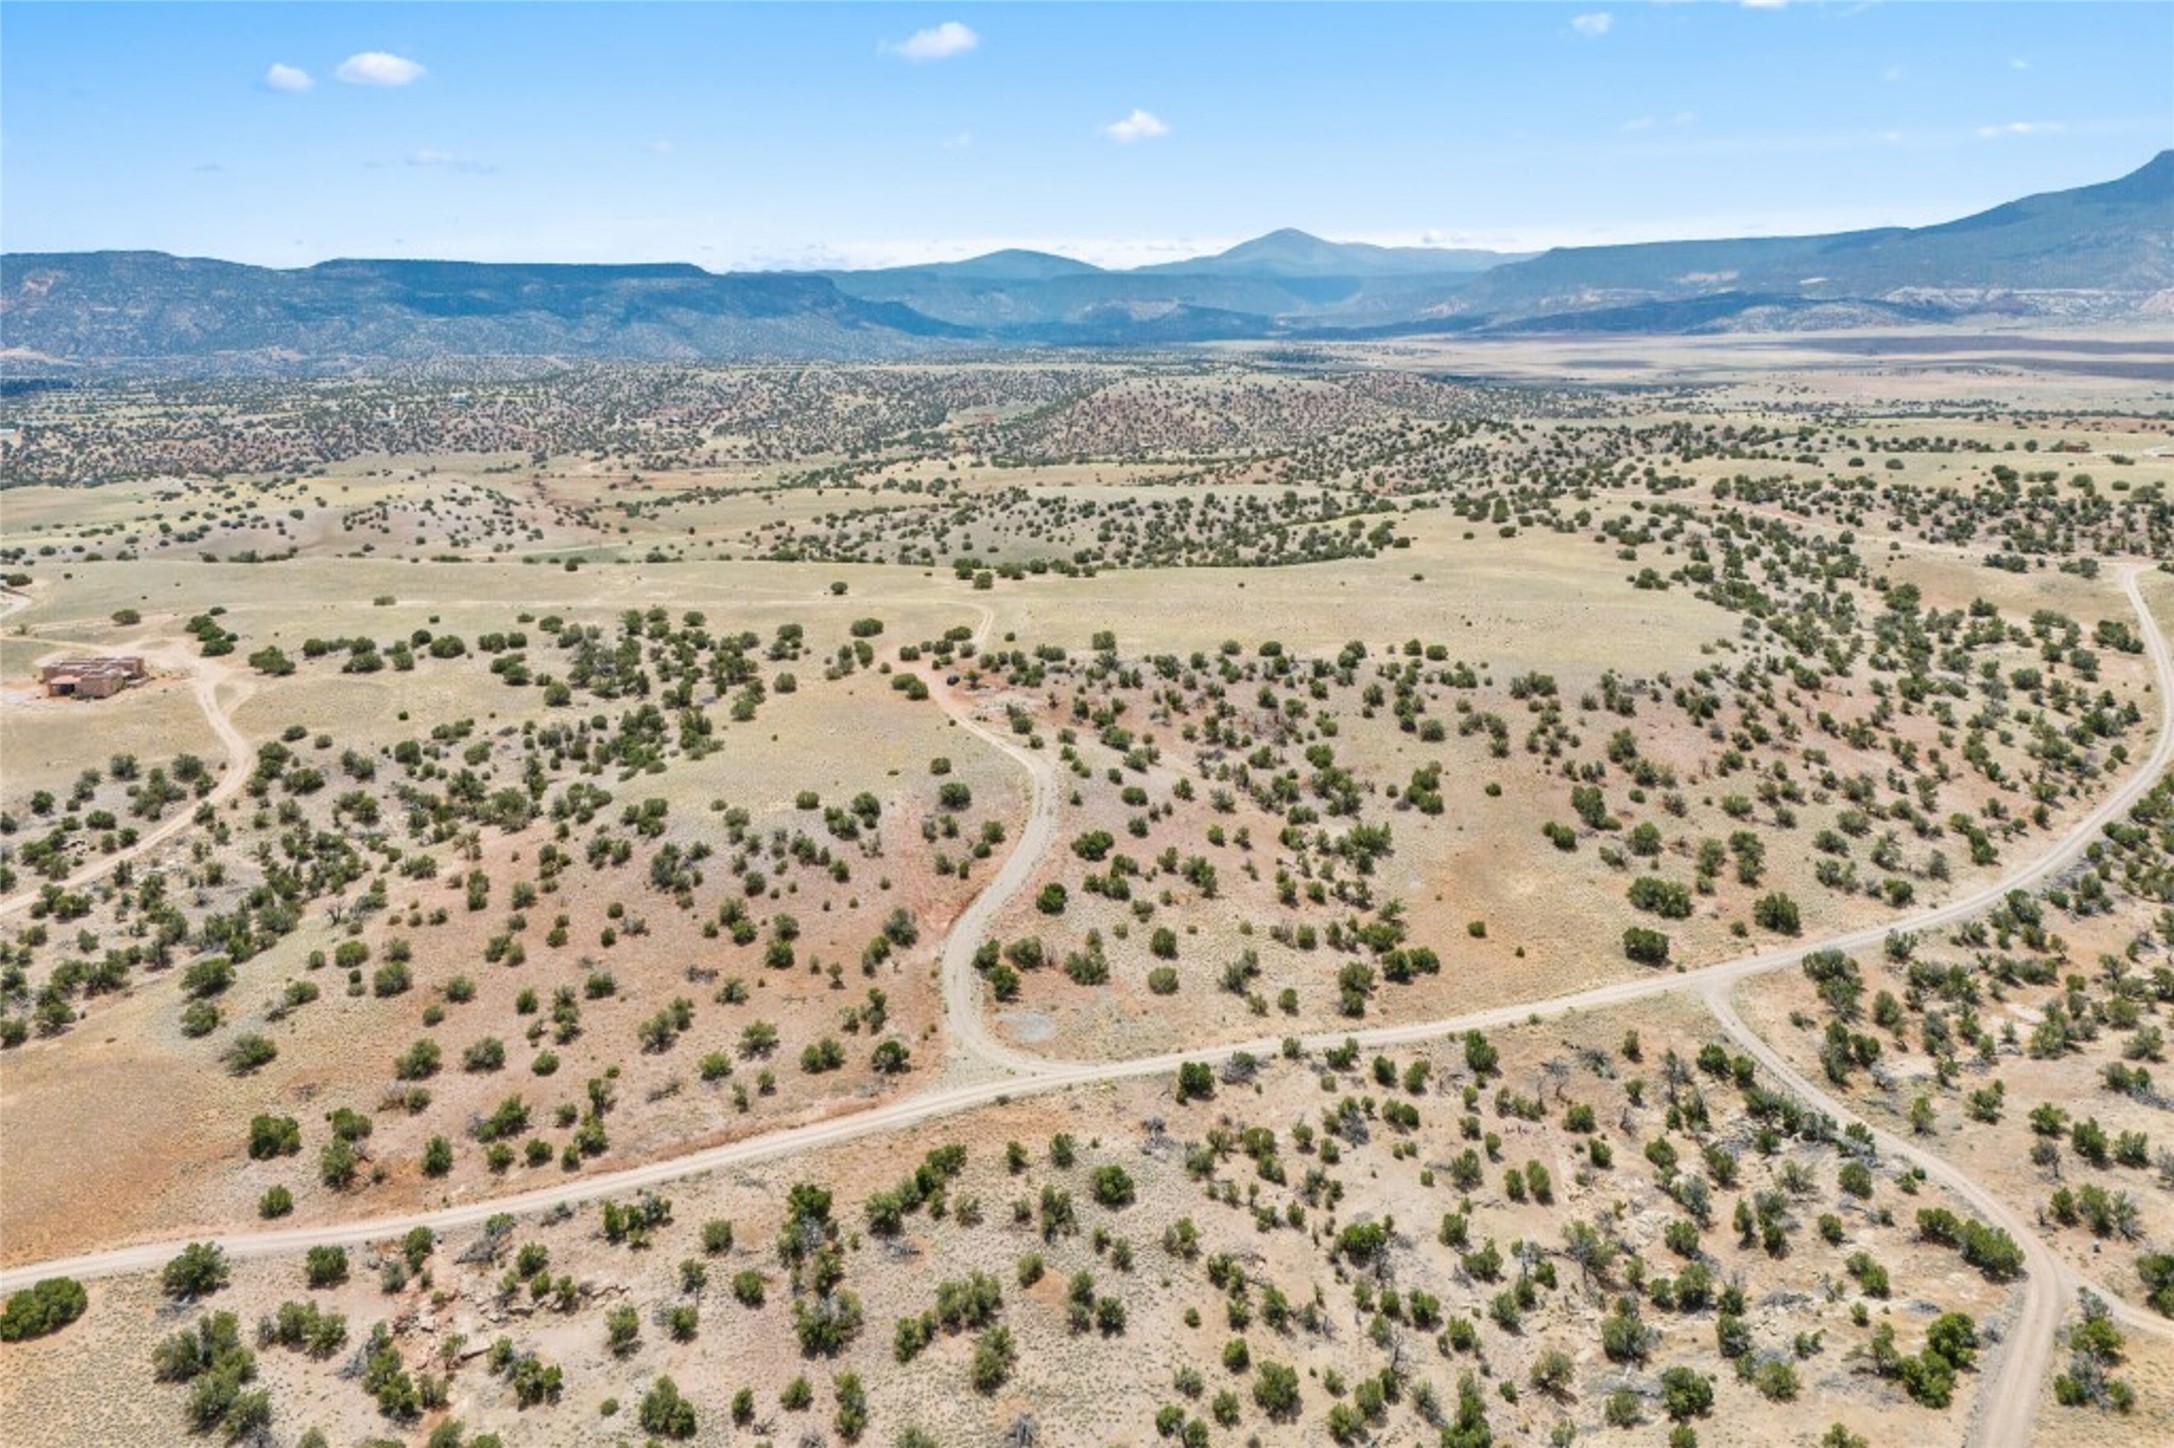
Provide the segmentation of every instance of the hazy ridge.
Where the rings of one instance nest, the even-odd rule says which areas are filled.
[[[871,359],[1050,345],[1152,345],[1235,338],[1377,336],[1443,331],[1696,332],[1999,318],[2107,319],[2162,312],[2174,290],[2174,150],[2111,182],[2027,197],[1944,224],[1802,237],[1741,238],[1557,249],[1535,256],[1337,243],[1285,229],[1213,255],[1128,271],[1017,249],[952,263],[828,273],[713,273],[687,264],[553,265],[342,259],[288,271],[148,251],[0,255],[0,358],[15,375],[111,364],[213,370],[310,369],[458,356],[519,356],[672,361]]]

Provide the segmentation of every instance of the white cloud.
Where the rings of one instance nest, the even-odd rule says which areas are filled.
[[[1772,9],[1777,10],[1783,8],[1788,4],[1790,0],[1742,0],[1743,8],[1760,9]]]
[[[674,150],[674,144],[671,140],[664,138],[656,138],[645,143],[644,149],[652,155],[665,156],[672,154]]]
[[[1123,144],[1164,137],[1170,133],[1169,125],[1147,110],[1135,108],[1125,118],[1101,127],[1101,134],[1109,140]]]
[[[963,131],[945,139],[941,144],[943,149],[950,150],[962,150],[971,148],[973,141],[972,133]]]
[[[351,55],[336,68],[335,75],[338,80],[350,84],[383,87],[403,87],[426,75],[425,67],[411,59],[385,51],[367,51]]]
[[[422,168],[442,168],[473,174],[487,174],[497,170],[493,165],[458,153],[423,147],[411,153],[406,159],[407,166]]]
[[[299,68],[282,63],[274,63],[268,67],[262,78],[262,84],[268,89],[281,92],[294,93],[306,91],[315,84],[309,73]]]
[[[2013,58],[2010,62],[2010,68],[2017,71],[2027,71],[2030,67],[2030,62],[2023,58]]]
[[[909,61],[918,63],[945,59],[970,52],[977,48],[980,42],[977,32],[960,22],[948,21],[936,26],[918,31],[902,42],[887,43],[883,48]]]
[[[1612,30],[1613,18],[1609,12],[1593,12],[1574,16],[1570,22],[1573,29],[1581,36],[1592,37],[1604,36]]]
[[[2006,123],[1979,127],[1976,134],[1982,139],[1999,139],[2051,134],[2063,129],[2058,123],[2014,121]]]

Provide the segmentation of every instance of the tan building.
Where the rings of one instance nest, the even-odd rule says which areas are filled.
[[[68,697],[99,699],[110,697],[147,676],[144,660],[139,656],[99,656],[58,660],[41,666],[40,679],[49,697]]]

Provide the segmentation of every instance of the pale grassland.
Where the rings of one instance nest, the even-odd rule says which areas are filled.
[[[215,767],[225,756],[185,679],[159,678],[101,702],[36,698],[34,688],[20,683],[17,669],[8,669],[11,696],[0,714],[0,796],[15,802],[39,789],[60,792],[87,768],[104,768],[113,754],[135,754],[145,768],[193,752]]]
[[[1051,759],[1074,747],[1092,767],[1057,768],[1056,841],[988,938],[1044,935],[1056,958],[1097,929],[1109,946],[1107,983],[1076,985],[1054,963],[1028,974],[993,1031],[1015,1047],[1073,1061],[1433,1019],[1648,971],[1625,960],[1626,883],[1647,871],[1681,882],[1701,840],[1762,831],[1762,879],[1723,874],[1667,927],[1675,964],[1692,968],[1775,943],[1746,925],[1752,900],[1785,891],[1802,909],[1806,938],[1896,913],[1858,883],[1816,880],[1813,842],[1843,811],[1835,783],[1744,801],[1781,766],[1885,782],[1873,795],[1910,798],[1895,763],[1909,750],[1953,756],[1955,723],[1906,707],[1868,745],[1816,724],[1819,710],[1857,719],[1893,666],[1865,661],[1812,684],[1739,666],[1777,657],[1747,614],[1631,575],[1682,567],[1693,546],[1745,547],[1770,588],[1789,549],[1734,535],[1597,536],[1609,521],[1637,526],[1686,504],[1709,525],[1725,510],[1783,523],[1805,537],[1849,530],[1873,574],[1914,585],[1929,610],[1991,600],[2012,624],[2046,608],[2096,623],[2128,618],[2113,576],[1983,567],[1997,519],[1966,543],[1928,544],[1875,508],[1870,523],[1714,497],[1738,474],[1811,482],[1867,472],[1878,484],[1974,492],[1995,464],[2050,472],[2056,497],[2174,484],[2162,386],[2023,366],[1991,346],[1866,356],[1827,338],[1443,340],[1343,354],[1360,364],[1670,389],[1588,395],[1459,444],[1483,463],[1438,498],[1548,484],[1555,466],[1617,472],[1562,506],[1587,515],[1560,531],[1463,518],[1443,506],[1395,512],[1408,542],[1374,557],[1281,566],[1002,576],[981,590],[934,568],[737,559],[766,523],[806,534],[855,509],[931,509],[955,496],[883,487],[954,479],[969,500],[1008,489],[1094,504],[1228,498],[1277,475],[1274,447],[1233,444],[1215,481],[1170,482],[1225,407],[1274,436],[1292,410],[1326,400],[1324,437],[1394,413],[1321,378],[1236,372],[1129,377],[1051,410],[1047,452],[1100,459],[1003,466],[978,409],[939,424],[940,441],[782,462],[644,469],[631,454],[358,457],[276,486],[244,480],[9,491],[6,542],[57,552],[29,558],[33,604],[0,622],[0,807],[132,752],[145,765],[224,753],[183,677],[197,646],[182,631],[204,611],[239,635],[233,724],[253,748],[299,729],[295,749],[331,777],[319,790],[271,779],[144,859],[200,914],[237,908],[274,852],[304,844],[302,827],[379,836],[359,876],[242,964],[210,1034],[184,1037],[180,971],[142,968],[0,1058],[0,1238],[9,1260],[254,1226],[270,1186],[290,1186],[301,1226],[478,1200],[833,1117],[995,1069],[947,1031],[937,960],[956,918],[1001,864],[1026,819],[1026,774],[934,703],[914,703],[880,669],[967,675],[967,697],[997,731],[1011,705]],[[1865,1369],[1846,1253],[1873,1250],[1896,1279],[1891,1301],[1866,1304],[1909,1349],[1934,1313],[1962,1309],[1989,1327],[2018,1299],[1915,1236],[1914,1212],[1940,1195],[1903,1184],[1891,1162],[1870,1203],[1837,1197],[1831,1147],[1789,1142],[1771,1157],[1722,1073],[1694,1078],[1726,1118],[1713,1138],[1741,1155],[1746,1197],[1798,1166],[1790,1250],[1775,1257],[1740,1244],[1723,1197],[1699,1245],[1719,1280],[1744,1280],[1761,1351],[1796,1359],[1803,1391],[1768,1402],[1718,1357],[1711,1311],[1649,1310],[1661,1347],[1650,1370],[1606,1362],[1597,1335],[1611,1302],[1556,1251],[1571,1216],[1606,1224],[1651,1273],[1682,1270],[1663,1225],[1680,1214],[1643,1149],[1662,1127],[1663,1057],[1716,1039],[1714,1020],[1686,998],[1497,1033],[1505,1064],[1460,1100],[1469,1073],[1456,1042],[1426,1051],[1432,1084],[1404,1088],[1364,1060],[1269,1064],[1258,1083],[1225,1080],[1210,1104],[1176,1103],[1166,1078],[1010,1100],[954,1119],[669,1188],[675,1223],[644,1253],[606,1246],[585,1206],[570,1221],[522,1221],[591,1290],[567,1316],[499,1300],[498,1268],[459,1268],[456,1233],[425,1290],[379,1292],[371,1253],[322,1301],[348,1314],[357,1341],[381,1318],[401,1324],[409,1367],[463,1333],[471,1355],[503,1331],[568,1370],[559,1406],[521,1412],[474,1360],[455,1372],[450,1413],[509,1442],[609,1442],[635,1433],[633,1405],[657,1373],[671,1372],[700,1406],[703,1444],[814,1442],[830,1429],[832,1372],[860,1372],[878,1408],[869,1443],[913,1422],[947,1446],[996,1442],[1023,1412],[1047,1443],[1149,1442],[1181,1368],[1241,1391],[1238,1425],[1214,1441],[1324,1443],[1332,1378],[1398,1363],[1451,1398],[1478,1359],[1376,1315],[1332,1246],[1344,1225],[1385,1216],[1397,1222],[1392,1264],[1367,1290],[1421,1288],[1480,1323],[1496,1442],[1542,1442],[1561,1421],[1583,1438],[1661,1442],[1652,1379],[1666,1363],[1717,1378],[1717,1411],[1696,1424],[1705,1448],[1812,1442],[1834,1421],[1876,1443],[1960,1440],[1980,1382],[1966,1376],[1953,1407],[1912,1405]],[[305,640],[527,630],[530,666],[563,667],[537,621],[550,614],[616,636],[623,613],[700,611],[711,635],[806,627],[808,651],[792,662],[763,660],[771,692],[752,722],[729,722],[730,703],[697,691],[724,747],[651,773],[552,759],[540,804],[581,782],[613,795],[578,827],[545,815],[516,835],[449,811],[438,835],[411,825],[453,773],[478,769],[494,790],[523,783],[522,729],[595,720],[599,740],[638,692],[549,707],[474,656],[343,675],[337,658],[260,678],[251,651]],[[149,1387],[148,1351],[176,1310],[140,1277],[93,1284],[89,1317],[0,1359],[0,1421],[29,1443],[176,1440],[181,1390]],[[2013,1108],[1999,1125],[1971,1126],[1944,1095],[1931,1143],[2029,1217],[2050,1189],[2024,1160],[2037,1098],[2088,1100],[2111,1129],[2156,1124],[2148,1104],[2102,1091],[2082,1059],[2043,1062],[2002,1048]],[[1332,753],[1359,780],[1357,809],[1395,842],[1365,881],[1367,901],[1279,899],[1281,869],[1347,882],[1292,813],[1239,789],[1212,817],[1204,797],[1259,750],[1253,782]],[[1197,1265],[1164,1254],[1161,1229],[1182,1213],[1257,1284],[1324,1303],[1320,1334],[1249,1329],[1254,1351],[1302,1368],[1306,1410],[1296,1424],[1269,1423],[1220,1363],[1228,1321]],[[837,1362],[804,1362],[773,1246],[787,1188],[799,1180],[835,1187],[867,1330]],[[2097,740],[2090,784],[2047,802],[2048,822],[2006,838],[1982,868],[1941,824],[2004,793],[2009,818],[2033,803],[1972,773],[1941,779],[1933,830],[1901,841],[1916,908],[1951,899],[2027,859],[2150,742]],[[1003,1282],[1019,1369],[999,1392],[964,1387],[970,1334],[900,1365],[892,1324],[931,1302],[938,1280],[984,1270]],[[335,1444],[397,1430],[337,1370],[274,1348],[259,1353],[279,1443],[320,1422]],[[1339,968],[1358,948],[1288,946],[1276,926],[1357,922],[1389,899],[1410,940],[1440,952],[1440,974],[1339,1001]],[[1525,1239],[1570,1280],[1517,1331],[1497,1328],[1485,1288],[1436,1240],[1437,1222],[1469,1214],[1474,1238]],[[2154,1441],[2174,1431],[2174,1355],[2138,1336],[2124,1373],[2144,1399],[2133,1417],[2041,1410],[2045,1441]],[[32,701],[36,661],[63,648],[154,649],[173,676],[108,702]],[[942,1220],[917,1215],[900,1241],[861,1232],[863,1203],[940,1143],[963,1142],[971,1163]],[[1431,743],[1360,694],[1409,639],[1476,666],[1480,683],[1422,685]],[[987,649],[1072,656],[1040,684],[898,660],[898,647],[985,625]],[[1715,421],[1781,429],[1763,459],[1665,456],[1592,430]],[[1746,991],[1746,1015],[1815,1080],[1823,1016],[1793,971]],[[701,1295],[701,1333],[674,1344],[661,1326],[705,1217],[739,1221],[739,1244]],[[1283,1136],[1288,1183],[1227,1152],[1207,1172],[1231,1183],[1228,1206],[1188,1175],[1183,1147],[1215,1129],[1264,1124]],[[1097,523],[953,525],[949,550],[998,561],[1065,556]],[[379,1178],[341,1192],[319,1180],[325,1114],[337,1105],[373,1112]],[[1366,644],[1367,658],[1336,690],[1214,671],[1226,640],[1255,666],[1271,640],[1304,661]],[[1089,894],[1069,843],[1102,828],[1149,866],[1129,903]],[[309,956],[414,938],[414,993],[373,991]],[[1052,1133],[1078,1138],[1084,1163],[1124,1163],[1141,1199],[1122,1211],[1089,1207],[1083,1169],[1058,1174],[1043,1161]],[[473,1124],[514,1091],[537,1111],[528,1140],[549,1149],[489,1170]],[[243,1315],[303,1294],[292,1258],[245,1265],[215,1305]],[[1852,1099],[1899,1133],[1931,1057],[1895,1043],[1885,1084]],[[1065,1328],[1065,1279],[1076,1270],[1126,1300],[1122,1336]],[[1590,761],[1621,818],[1565,850],[1542,827],[1575,817],[1570,787]],[[1070,1184],[1087,1227],[1046,1246],[1013,1219],[1045,1181]],[[1816,465],[1788,457],[1799,423],[1892,444],[1927,435],[2015,452],[1887,451],[1829,441]],[[582,1000],[579,1031],[542,1070],[545,1016],[519,1002],[612,975]],[[611,1144],[600,1162],[575,1160],[568,1134],[591,1082],[612,1082]],[[1703,669],[1759,740],[1704,726],[1667,693]],[[1347,1143],[1342,1166],[1290,1133],[1354,1098],[1372,1144]],[[2136,701],[2149,720],[2149,670],[2139,657],[2100,648],[2093,692]],[[2058,1233],[2057,1250],[2126,1293],[2135,1249]],[[109,896],[82,931],[63,924],[32,965],[129,937]],[[625,864],[601,863],[626,806],[655,797],[667,824]],[[1160,761],[1138,769],[1102,739],[1094,707],[1119,698]],[[392,1084],[396,1054],[426,1035],[447,1051],[421,1106]],[[302,1155],[252,1161],[247,1124],[260,1111],[302,1123]],[[513,923],[508,897],[549,841],[576,862]],[[678,901],[647,866],[662,844],[716,850]],[[2110,921],[2060,923],[2079,973],[2127,943]],[[2106,414],[1915,416],[1917,403],[1960,397]],[[882,802],[882,826],[848,844],[820,811],[865,791]],[[797,832],[850,865],[850,882],[785,864],[775,836]],[[1542,753],[1539,700],[1509,689],[1529,671],[1559,685],[1560,752]],[[929,761],[970,790],[962,844],[929,828],[943,818]],[[1112,460],[1101,446],[1159,418],[1194,440]],[[856,619],[875,617],[874,666],[822,677]],[[1659,684],[1621,717],[1581,697],[1607,674]],[[276,1037],[277,1060],[235,1075],[219,1054],[244,1030]],[[112,558],[151,515],[211,535]],[[1504,1168],[1542,1163],[1560,1195],[1543,1210],[1504,1187]],[[602,1312],[639,1309],[643,1344],[624,1359],[604,1351]],[[1256,1192],[1280,1214],[1325,1162],[1334,1190],[1311,1184],[1302,1231],[1238,1205]],[[1575,1356],[1575,1391],[1524,1390],[1543,1350]],[[1467,1191],[1434,1174],[1485,1132],[1499,1137]],[[1337,489],[1415,487],[1392,447]],[[1438,815],[1400,807],[1391,788],[1442,764]],[[475,729],[417,769],[392,747],[454,723]],[[1601,1404],[1625,1385],[1647,1392],[1644,1427],[1606,1429]],[[1593,1167],[1568,1099],[1593,1101],[1614,1164]],[[2166,1193],[2130,1172],[2151,1243],[2174,1224]],[[864,952],[895,908],[914,916],[919,938],[884,958]],[[670,1000],[686,998],[694,1024],[656,1048],[639,1031]],[[1630,728],[1642,760],[1674,776],[1651,792],[1607,744]],[[1666,844],[1649,861],[1605,857],[1638,824],[1656,824]],[[1081,666],[1100,631],[1136,680],[1089,678]],[[1150,930],[1171,927],[1175,994],[1156,994]],[[763,1273],[767,1307],[735,1305],[724,1280],[741,1267]],[[1994,640],[1971,654],[2006,674],[2041,646]],[[835,1074],[800,1066],[801,1048],[828,1034],[846,1044]],[[374,829],[332,811],[351,787],[383,797]],[[1220,891],[1196,894],[1170,852],[1210,856]],[[1246,950],[1258,950],[1259,1000],[1217,977]],[[1370,1430],[1381,1442],[1428,1434],[1406,1403]],[[899,1076],[873,1068],[873,1035],[911,1043]],[[2035,1007],[1994,997],[1977,1008],[2027,1034]],[[804,1371],[816,1394],[811,1412],[777,1407],[778,1388]],[[387,904],[351,929],[343,914],[375,875]],[[207,565],[198,554],[300,551],[294,562]],[[797,956],[766,963],[778,915],[797,922]],[[503,1068],[458,1065],[471,1042],[496,1033]],[[1425,1117],[1417,1129],[1375,1118],[1403,1090]],[[757,1390],[760,1420],[726,1427],[733,1389]],[[2156,615],[2174,627],[2174,576],[2145,582]],[[744,905],[764,935],[735,945],[719,922]],[[872,986],[890,1015],[864,1035],[852,1013]],[[775,1024],[782,1050],[740,1052],[744,1027]],[[1459,706],[1507,721],[1501,758]],[[853,465],[854,481],[778,485],[817,466]],[[631,517],[623,506],[715,488],[718,495]],[[426,1178],[425,1141],[443,1133],[456,1163]],[[339,776],[349,748],[379,760],[374,782]],[[1048,1275],[1016,1286],[1018,1257],[1045,1251]],[[748,835],[730,842],[719,803],[749,811]],[[957,870],[985,824],[1006,841]],[[1070,906],[1044,914],[1034,895],[1069,882]],[[463,909],[465,877],[490,880],[488,905]],[[1811,1230],[1830,1207],[1844,1220],[1840,1244]],[[1031,1168],[1004,1169],[1003,1143],[1031,1148]],[[1183,733],[1232,720],[1221,747]],[[729,1074],[697,1076],[704,1055],[732,1056]],[[1246,827],[1247,844],[1211,840],[1207,826]],[[315,982],[323,995],[298,1007],[281,992]],[[1137,1253],[1130,1271],[1093,1227]],[[1668,493],[1637,472],[1688,476]]]
[[[1271,569],[1199,569],[1105,574],[1088,581],[1058,579],[999,595],[1003,628],[1082,649],[1096,629],[1112,629],[1126,654],[1211,652],[1228,638],[1250,646],[1272,639],[1303,655],[1331,653],[1354,638],[1378,649],[1415,637],[1448,644],[1454,657],[1491,664],[1499,678],[1529,668],[1549,669],[1583,684],[1610,667],[1627,672],[1682,668],[1698,659],[1700,644],[1733,632],[1733,618],[1680,592],[1634,594],[1623,588],[1624,565],[1583,539],[1535,533],[1504,541],[1485,533],[1469,542],[1458,519],[1418,514],[1408,523],[1415,544],[1371,559]]]

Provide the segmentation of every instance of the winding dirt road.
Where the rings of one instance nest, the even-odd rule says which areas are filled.
[[[944,710],[958,725],[1016,762],[1029,776],[1027,816],[1018,841],[991,882],[972,901],[948,931],[940,957],[942,997],[950,1039],[969,1059],[1017,1076],[1035,1075],[1050,1064],[1047,1060],[1004,1043],[990,1031],[982,1000],[983,986],[973,959],[1001,910],[1031,881],[1053,845],[1057,818],[1057,772],[1048,755],[1025,748],[981,722],[968,698],[941,684],[933,691]],[[995,618],[993,610],[977,605],[982,619],[975,635],[977,655],[985,644]]]
[[[1033,876],[1054,841],[1056,776],[1053,763],[980,723],[968,702],[946,690],[937,695],[954,720],[1022,765],[1031,781],[1027,825],[996,877],[954,924],[941,953],[942,993],[954,1041],[996,1075],[905,1096],[852,1116],[787,1129],[650,1163],[450,1207],[329,1224],[223,1234],[212,1238],[237,1260],[279,1256],[322,1245],[361,1245],[423,1226],[442,1231],[478,1225],[490,1216],[585,1203],[720,1170],[752,1165],[898,1130],[1014,1097],[1174,1072],[1180,1062],[1278,1053],[1280,1037],[1117,1061],[1066,1061],[1023,1053],[996,1040],[984,1021],[973,957],[995,916]],[[1874,949],[1892,931],[1926,931],[1957,923],[2065,871],[2174,764],[2174,656],[2139,587],[2140,567],[2130,567],[2121,581],[2141,624],[2159,705],[2154,746],[2117,787],[2034,860],[1941,906],[1888,922],[1763,951],[1694,971],[1643,975],[1551,999],[1508,1004],[1448,1018],[1303,1038],[1309,1051],[1330,1048],[1351,1036],[1365,1049],[1396,1046],[1688,992],[1706,1002],[1718,1021],[1776,1080],[1841,1123],[1859,1119],[1793,1068],[1737,1016],[1729,994],[1742,980],[1797,965],[1811,951]],[[1990,1448],[2025,1444],[2068,1294],[2088,1282],[2058,1261],[2027,1221],[1956,1167],[1914,1145],[1874,1129],[1881,1150],[1914,1163],[2014,1237],[2027,1255],[2023,1308],[1988,1363],[1971,1439]],[[155,1270],[179,1250],[182,1240],[143,1243],[0,1270],[0,1292],[54,1275],[94,1278]],[[229,774],[238,789],[247,749],[207,694],[199,695],[237,760]],[[2168,1335],[2168,1326],[2104,1294],[2129,1326]],[[994,615],[984,607],[977,637],[986,639]]]
[[[203,798],[191,801],[128,846],[86,863],[57,883],[65,890],[75,890],[104,877],[126,862],[137,859],[190,828],[197,808],[207,804],[216,808],[241,791],[253,769],[254,755],[251,745],[231,722],[230,714],[253,690],[248,681],[224,666],[205,658],[174,665],[189,670],[193,697],[226,751],[226,766],[211,790]],[[0,901],[0,918],[28,909],[52,882],[42,881]],[[231,685],[236,695],[231,705],[220,704],[220,689]]]
[[[2084,1281],[2068,1271],[2021,1215],[1946,1160],[1867,1123],[1812,1083],[1741,1019],[1733,1007],[1730,986],[1715,982],[1701,988],[1700,997],[1725,1032],[1756,1060],[1766,1075],[1807,1104],[1841,1122],[1865,1123],[1882,1154],[1921,1167],[1932,1181],[1966,1201],[1979,1217],[2009,1233],[2022,1249],[2025,1259],[2021,1306],[2006,1327],[2001,1344],[1981,1364],[1982,1386],[1972,1417],[1969,1441],[1985,1448],[2021,1448],[2031,1442],[2033,1419],[2066,1301]],[[2157,1331],[2161,1325],[2128,1309],[2122,1314],[2129,1324]],[[2127,1308],[2109,1295],[2108,1303]]]
[[[1882,1153],[1920,1167],[1932,1181],[1964,1200],[1980,1218],[2008,1233],[2021,1247],[2025,1260],[2022,1303],[1999,1345],[1982,1366],[1984,1384],[1974,1411],[1969,1440],[1986,1448],[2021,1448],[2032,1441],[2034,1418],[2066,1306],[2083,1287],[2097,1292],[2126,1327],[2162,1336],[2174,1335],[2166,1322],[2131,1305],[2067,1266],[2038,1235],[2035,1223],[1943,1157],[1868,1123],[1798,1070],[1741,1019],[1732,1000],[1734,988],[1748,972],[1731,977],[1717,970],[1700,974],[1697,994],[1725,1033],[1750,1054],[1768,1075],[1797,1097],[1837,1121],[1864,1124]],[[2071,829],[2061,846],[2003,885],[1998,893],[2042,882],[2072,863],[2111,817],[2108,806],[2126,807],[2156,782],[2174,760],[2174,659],[2141,594],[2136,569],[2124,576],[2124,588],[2142,622],[2155,673],[2160,707],[2156,747],[2120,790],[2080,824],[2091,831],[2085,839]],[[1979,891],[1976,908],[1990,904]]]

